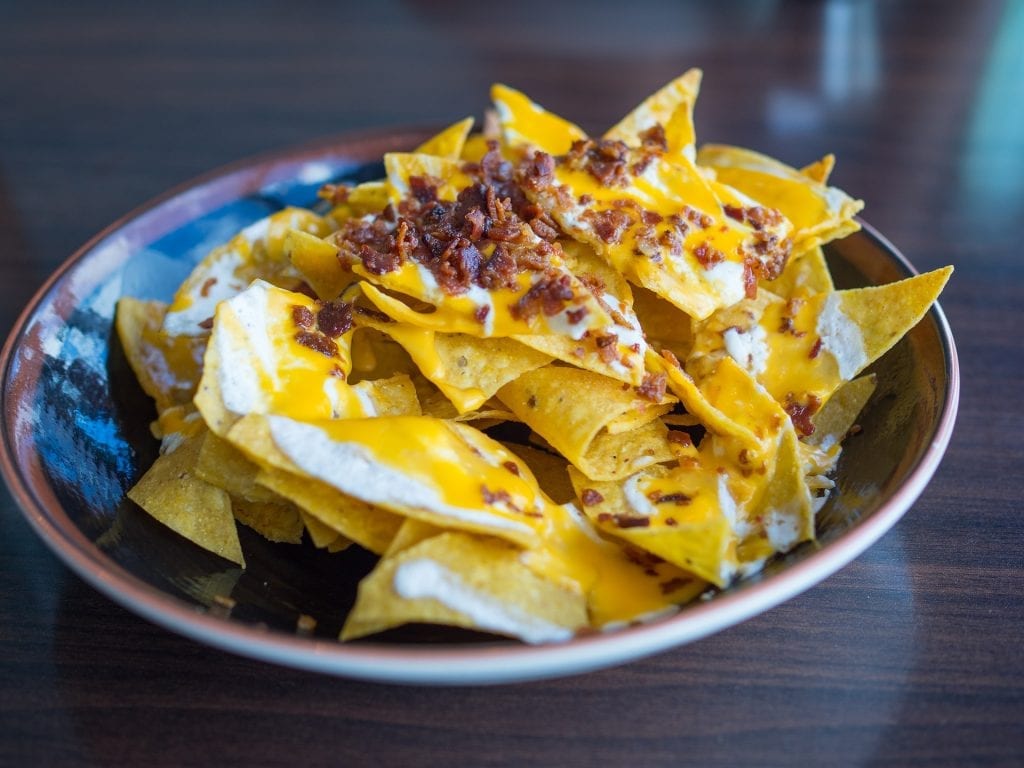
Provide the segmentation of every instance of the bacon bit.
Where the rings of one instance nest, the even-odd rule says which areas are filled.
[[[300,331],[294,337],[296,342],[321,354],[329,358],[337,356],[338,352],[338,348],[335,342],[326,336],[318,332]]]
[[[516,476],[520,476],[521,474],[519,466],[513,461],[510,460],[503,462],[502,466],[508,471],[512,474]]]
[[[667,438],[669,442],[685,447],[691,447],[694,445],[692,437],[690,434],[684,431],[674,430],[670,430],[667,435]]]
[[[632,224],[632,217],[625,211],[621,209],[608,209],[600,211],[589,210],[583,214],[583,219],[590,223],[598,237],[606,243],[620,243],[625,230]]]
[[[806,403],[799,403],[793,393],[787,393],[785,400],[784,410],[789,416],[797,432],[804,437],[812,435],[816,429],[810,418],[820,409],[822,403],[819,397],[808,393]]]
[[[678,359],[672,351],[666,348],[661,350],[660,355],[663,359],[675,368],[681,368],[682,367]]]
[[[540,238],[549,242],[553,242],[557,239],[559,234],[557,230],[549,224],[539,218],[534,218],[529,221],[529,225],[533,232]]]
[[[573,350],[572,354],[577,358],[582,359],[586,356],[586,352],[584,348],[580,346],[576,346]]]
[[[630,183],[626,168],[629,149],[623,141],[601,139],[593,140],[587,139],[574,142],[568,153],[563,159],[566,165],[573,170],[586,171],[600,184],[605,187],[626,186]]]
[[[571,324],[578,324],[589,312],[588,308],[585,305],[574,310],[568,310],[566,313],[567,318]]]
[[[347,379],[345,373],[339,366],[335,365],[328,374],[334,377],[339,378],[343,380]]]
[[[328,183],[322,185],[317,192],[317,196],[321,199],[327,200],[334,205],[338,205],[346,201],[350,193],[350,189],[347,185],[341,184],[332,184]]]
[[[208,297],[210,290],[219,280],[215,277],[210,277],[203,283],[200,289],[200,295],[204,298]]]
[[[503,288],[514,291],[518,286],[516,276],[518,272],[518,265],[506,245],[499,243],[495,248],[490,258],[483,264],[476,281],[480,286],[488,290]]]
[[[597,519],[598,522],[603,523],[611,522],[613,516],[609,513],[604,512],[598,514]]]
[[[743,274],[744,294],[747,299],[754,299],[757,297],[757,279],[754,268],[755,260],[748,258],[743,261]]]
[[[519,166],[518,182],[528,189],[536,191],[549,187],[554,175],[555,163],[553,158],[549,153],[535,151],[529,159]]]
[[[698,245],[693,251],[693,255],[705,270],[710,269],[725,260],[725,254],[721,251],[715,248],[706,241]]]
[[[594,199],[591,195],[587,194],[581,194],[578,199],[578,205],[585,207],[593,203]]]
[[[673,503],[678,506],[683,506],[691,503],[692,497],[680,492],[664,494],[658,491],[653,491],[647,494],[648,499],[654,504]]]
[[[528,398],[527,403],[528,407],[533,408],[537,408],[537,399],[535,395],[532,395]]]
[[[706,229],[712,226],[713,220],[711,217],[703,212],[688,205],[684,205],[679,214],[690,224],[702,229]]]
[[[523,296],[510,307],[510,312],[515,319],[530,321],[540,312],[547,316],[553,316],[562,311],[566,303],[574,298],[570,275],[557,275],[543,278],[532,286]]]
[[[207,330],[212,329],[214,323],[214,319],[212,316],[200,321],[197,325],[201,328]]]
[[[329,338],[337,338],[353,328],[353,308],[350,303],[338,300],[321,304],[317,316],[317,329]]]
[[[668,595],[693,581],[692,578],[677,577],[658,584],[662,595]]]
[[[660,223],[664,220],[663,216],[654,211],[644,210],[641,214],[642,221],[647,225],[652,226]]]
[[[622,515],[612,515],[613,519],[618,528],[625,529],[644,527],[649,527],[650,523],[650,518],[645,516],[643,517],[637,517]]]
[[[636,388],[638,395],[654,402],[660,402],[663,398],[665,394],[667,383],[667,376],[662,373],[647,373],[644,378],[640,386]]]
[[[308,329],[312,328],[314,321],[314,315],[310,309],[301,305],[292,305],[292,318],[295,325],[300,328],[309,330]]]
[[[508,491],[501,489],[493,491],[482,485],[481,491],[484,503],[489,505],[497,503],[502,503],[511,506],[512,498]]]
[[[594,489],[588,488],[582,490],[580,498],[584,506],[594,506],[603,502],[605,497],[599,492]]]
[[[658,122],[638,134],[638,136],[644,146],[654,148],[666,152],[668,148],[666,135],[664,127]]]
[[[409,181],[410,191],[415,199],[421,203],[433,202],[437,200],[437,190],[440,185],[440,180],[431,177],[417,176],[410,176]]]
[[[690,225],[680,214],[672,214],[669,218],[669,222],[680,237],[685,238],[689,231]]]
[[[400,253],[381,252],[367,244],[360,244],[358,248],[358,256],[367,271],[375,275],[382,275],[397,270],[401,263]]]
[[[482,305],[477,307],[474,313],[474,319],[482,325],[485,323],[490,311],[490,305]]]
[[[812,346],[808,354],[809,358],[813,359],[817,358],[820,353],[822,347],[823,341],[821,337],[818,337]]]
[[[603,362],[610,363],[618,359],[617,342],[619,337],[615,334],[609,334],[605,335],[600,335],[595,337],[595,342],[597,347],[598,355]]]
[[[726,215],[737,221],[747,224],[757,231],[761,231],[767,227],[774,227],[782,223],[783,217],[781,213],[775,209],[759,206],[736,206],[727,204],[724,208]]]
[[[677,520],[673,517],[669,516],[669,517],[664,518],[664,524],[670,527],[674,527],[678,526]]]

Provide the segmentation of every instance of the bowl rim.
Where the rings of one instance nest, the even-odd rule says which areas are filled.
[[[3,401],[0,410],[0,471],[17,505],[39,537],[78,576],[119,605],[170,631],[239,655],[301,669],[359,679],[402,684],[467,685],[516,682],[576,674],[633,660],[700,639],[765,611],[814,586],[852,561],[885,534],[918,498],[938,468],[951,437],[959,402],[960,382],[957,352],[947,319],[938,302],[928,311],[939,332],[947,383],[931,441],[910,468],[903,483],[881,505],[818,550],[774,574],[709,601],[690,604],[684,611],[651,623],[576,637],[566,643],[534,646],[503,643],[473,645],[351,644],[284,633],[211,615],[127,572],[80,531],[59,504],[50,505],[36,494],[15,449],[12,412],[33,389],[20,386],[23,371],[12,371],[26,331],[51,293],[109,236],[169,201],[240,172],[252,172],[265,184],[279,165],[306,161],[336,150],[339,157],[353,157],[362,145],[375,145],[387,137],[412,141],[431,134],[437,127],[405,126],[344,133],[235,161],[178,184],[125,214],[84,243],[55,270],[34,294],[13,325],[0,354],[0,384]],[[872,226],[858,217],[863,234],[888,254],[908,276],[918,273],[904,255]]]

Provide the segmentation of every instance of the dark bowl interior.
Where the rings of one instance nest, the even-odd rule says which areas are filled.
[[[288,204],[313,205],[317,188],[325,181],[360,181],[381,176],[384,150],[414,146],[426,133],[412,130],[338,139],[244,163],[217,172],[174,191],[116,223],[77,252],[44,287],[16,325],[4,353],[3,407],[4,471],[16,499],[45,540],[80,573],[110,575],[108,594],[120,600],[124,585],[203,614],[211,614],[261,636],[295,639],[300,615],[316,618],[315,637],[334,640],[353,601],[358,581],[372,566],[375,558],[357,549],[331,556],[310,546],[275,545],[241,526],[241,538],[249,568],[244,571],[191,544],[150,518],[125,497],[125,492],[156,457],[158,445],[147,430],[155,410],[134,379],[112,327],[115,300],[122,295],[166,300],[204,252],[243,226]],[[880,385],[861,418],[862,432],[848,442],[836,475],[837,489],[819,516],[819,539],[772,563],[763,574],[714,597],[711,602],[771,579],[800,561],[819,555],[886,506],[920,466],[956,410],[955,352],[941,313],[935,310],[874,367]],[[827,256],[838,288],[890,282],[913,274],[910,266],[877,232],[869,228],[827,248]],[[416,625],[375,637],[362,644],[463,644],[514,646],[513,642],[469,632]],[[217,596],[229,596],[234,603],[229,613]],[[688,609],[671,621],[686,620]]]

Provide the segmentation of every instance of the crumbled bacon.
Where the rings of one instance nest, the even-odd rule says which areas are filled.
[[[807,402],[801,403],[793,393],[787,393],[785,400],[784,410],[789,416],[797,432],[804,437],[812,435],[816,428],[810,418],[820,409],[822,403],[819,397],[812,394],[807,394]]]
[[[639,137],[643,145],[663,151],[667,151],[668,148],[665,130],[661,123],[656,122],[650,127],[639,133]]]
[[[210,289],[219,281],[216,277],[210,277],[203,283],[200,289],[200,295],[205,298],[209,296]]]
[[[554,175],[555,163],[552,156],[544,152],[534,152],[518,169],[518,179],[521,184],[528,189],[536,191],[545,188],[550,185]]]
[[[338,348],[335,342],[320,332],[300,331],[295,334],[296,342],[330,358],[338,355]]]
[[[646,495],[650,501],[655,504],[674,504],[677,506],[683,506],[691,503],[692,497],[681,492],[667,493],[663,493],[659,491],[652,491]]]
[[[623,141],[600,139],[594,140],[588,139],[574,142],[569,151],[561,160],[572,170],[586,171],[602,185],[608,187],[629,185],[629,175],[627,169],[627,161],[629,149]]]
[[[823,341],[821,337],[818,337],[814,343],[809,351],[808,355],[811,360],[817,358],[820,353],[822,346]]]
[[[481,324],[485,323],[490,311],[490,305],[479,305],[474,311],[474,319]]]
[[[603,362],[610,363],[618,359],[617,343],[618,339],[617,334],[609,334],[605,335],[599,335],[595,337],[595,342],[597,346],[598,355]]]
[[[754,266],[757,262],[754,259],[746,258],[743,263],[743,276],[744,294],[747,299],[755,299],[757,295],[757,281],[756,272]]]
[[[314,315],[310,309],[301,305],[292,305],[292,318],[295,325],[302,329],[308,329],[312,328],[314,321]]]
[[[660,402],[663,398],[665,394],[667,383],[667,378],[665,374],[659,373],[649,373],[645,375],[641,385],[636,388],[638,394],[646,399],[656,402]]]
[[[623,234],[633,221],[631,216],[625,210],[612,208],[600,211],[587,210],[583,215],[584,220],[590,223],[598,237],[606,243],[617,243],[621,241]]]
[[[669,442],[685,447],[691,447],[694,445],[693,440],[690,434],[684,431],[676,430],[672,430],[668,432],[667,438]]]
[[[521,472],[519,466],[513,461],[510,460],[503,462],[502,466],[513,475],[520,476]]]
[[[318,310],[316,321],[318,330],[329,338],[337,338],[353,328],[353,309],[350,303],[339,300],[323,303]]]
[[[604,501],[604,497],[601,493],[594,489],[586,488],[581,491],[581,500],[584,506],[593,506],[601,503]]]
[[[769,227],[776,227],[784,221],[783,216],[778,210],[762,206],[737,206],[728,204],[723,207],[726,215],[733,219],[749,225],[755,230],[760,231]]]
[[[725,260],[725,254],[721,251],[715,248],[706,241],[696,246],[693,251],[694,256],[704,269],[710,269]]]
[[[569,275],[546,276],[536,283],[514,304],[510,308],[513,318],[529,321],[540,312],[547,316],[557,315],[564,307],[566,303],[574,298],[571,283],[571,279]]]

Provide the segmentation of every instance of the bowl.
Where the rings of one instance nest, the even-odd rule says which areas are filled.
[[[186,541],[142,512],[124,494],[156,457],[158,445],[147,428],[156,413],[132,375],[112,326],[116,301],[122,295],[166,300],[204,253],[242,227],[286,205],[312,205],[323,182],[358,182],[383,176],[382,153],[414,146],[433,131],[409,129],[346,135],[244,161],[179,186],[114,223],[73,254],[41,288],[18,319],[3,350],[0,466],[14,498],[39,536],[78,575],[119,604],[164,627],[213,646],[263,660],[336,675],[409,684],[483,684],[562,676],[621,663],[701,638],[764,611],[810,587],[854,559],[894,525],[919,496],[936,469],[950,439],[958,403],[959,377],[953,335],[939,306],[870,369],[878,375],[878,386],[860,420],[863,431],[847,443],[835,474],[836,489],[818,516],[818,538],[771,562],[764,572],[683,608],[678,614],[642,625],[580,637],[561,644],[530,646],[488,635],[438,627],[411,626],[347,645],[336,640],[360,578],[372,568],[375,558],[357,549],[333,556],[310,546],[274,545],[243,527],[240,532],[248,566],[244,571]],[[825,248],[837,288],[889,283],[916,273],[910,263],[879,233],[862,221],[863,230]]]

